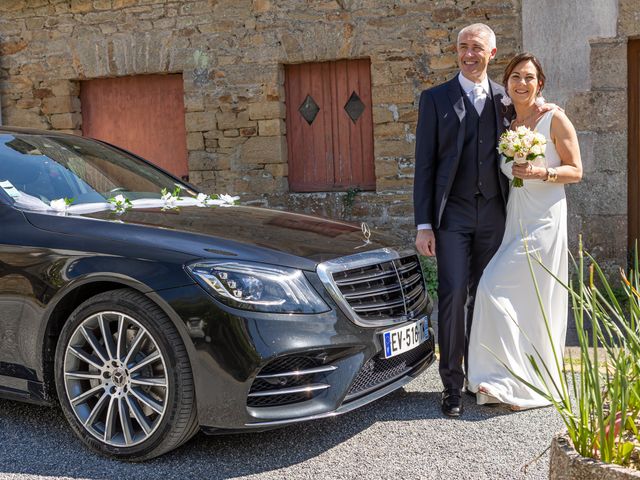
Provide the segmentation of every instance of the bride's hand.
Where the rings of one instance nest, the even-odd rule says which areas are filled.
[[[530,161],[523,164],[518,164],[514,162],[512,166],[512,173],[514,177],[522,179],[545,179],[547,174],[546,168],[533,165]]]

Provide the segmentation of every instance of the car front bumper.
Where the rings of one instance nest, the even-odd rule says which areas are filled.
[[[332,309],[328,312],[315,315],[264,314],[231,309],[219,303],[197,285],[155,292],[156,296],[171,309],[175,321],[182,321],[193,345],[188,345],[195,384],[199,423],[205,433],[221,433],[244,430],[262,430],[342,414],[371,402],[405,385],[425,370],[434,360],[434,345],[433,330],[429,327],[430,337],[418,347],[396,357],[384,359],[381,333],[391,326],[365,327],[356,325],[325,295],[325,299]],[[284,376],[257,380],[258,376],[274,369],[287,373],[320,370],[317,374],[297,376],[291,385],[277,383],[292,378]],[[291,388],[297,392],[289,397],[268,393],[276,390]],[[298,392],[306,386],[311,387],[305,392]],[[297,367],[302,360],[307,367]]]

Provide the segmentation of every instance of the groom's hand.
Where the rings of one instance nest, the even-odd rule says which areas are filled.
[[[421,255],[430,256],[435,256],[435,236],[433,230],[429,229],[422,229],[418,231],[415,244],[418,251]]]
[[[555,110],[556,109],[564,113],[564,109],[561,107],[553,103],[544,103],[540,108],[540,113],[545,113],[551,110]]]

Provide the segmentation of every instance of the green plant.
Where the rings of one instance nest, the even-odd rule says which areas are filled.
[[[620,275],[621,284],[619,288],[613,288],[595,259],[585,252],[580,238],[577,263],[574,259],[574,266],[577,272],[577,283],[563,284],[571,299],[580,347],[580,368],[576,369],[570,356],[569,369],[563,369],[558,352],[554,352],[556,360],[555,365],[546,365],[536,349],[528,358],[543,386],[539,388],[517,375],[507,364],[502,363],[514,376],[552,403],[562,418],[574,447],[582,456],[595,458],[607,463],[635,466],[638,456],[637,448],[640,444],[638,429],[638,417],[640,406],[640,290],[637,247],[632,268],[627,275],[621,268]],[[532,265],[535,260],[549,274],[562,283],[552,272],[530,253],[527,247],[527,257],[537,296],[552,347],[550,328]],[[588,319],[591,325],[590,330],[584,329]],[[552,372],[557,373],[555,381]]]
[[[353,205],[354,205],[356,196],[362,191],[359,187],[350,187],[342,198],[343,208],[344,214],[345,216],[350,215]]]
[[[423,274],[425,281],[428,293],[431,299],[435,301],[437,298],[437,289],[438,285],[437,274],[437,262],[435,257],[420,256],[420,260]]]

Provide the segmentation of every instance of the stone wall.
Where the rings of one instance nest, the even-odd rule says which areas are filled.
[[[581,133],[581,147],[583,155],[585,175],[582,183],[570,189],[568,200],[572,206],[570,219],[571,231],[583,233],[586,247],[614,274],[619,266],[625,266],[627,261],[627,196],[628,184],[627,169],[628,159],[627,142],[628,138],[627,69],[627,39],[640,36],[640,0],[617,0],[617,24],[615,33],[611,36],[590,38],[590,69],[591,87],[588,91],[576,93],[567,103],[567,113]]]
[[[172,72],[183,74],[190,179],[207,191],[233,193],[256,203],[360,221],[403,232],[407,238],[414,236],[411,196],[418,98],[421,90],[450,78],[456,72],[455,49],[456,33],[463,25],[480,21],[490,24],[498,35],[499,58],[490,71],[498,78],[506,60],[521,48],[520,0],[206,0],[184,1],[160,0],[3,0],[0,4],[0,90],[4,124],[80,132],[82,120],[78,81],[86,79]],[[350,58],[371,58],[376,192],[317,194],[288,194],[283,64],[334,60]]]
[[[522,8],[523,22],[523,46],[525,50],[533,52],[542,62],[547,78],[544,95],[548,100],[563,106],[578,131],[584,172],[583,180],[580,184],[567,186],[569,237],[571,248],[575,251],[580,233],[587,249],[605,262],[610,271],[617,272],[617,266],[625,264],[627,245],[627,214],[626,85],[626,35],[618,36],[619,0],[564,0],[560,4],[554,0],[523,0]]]

